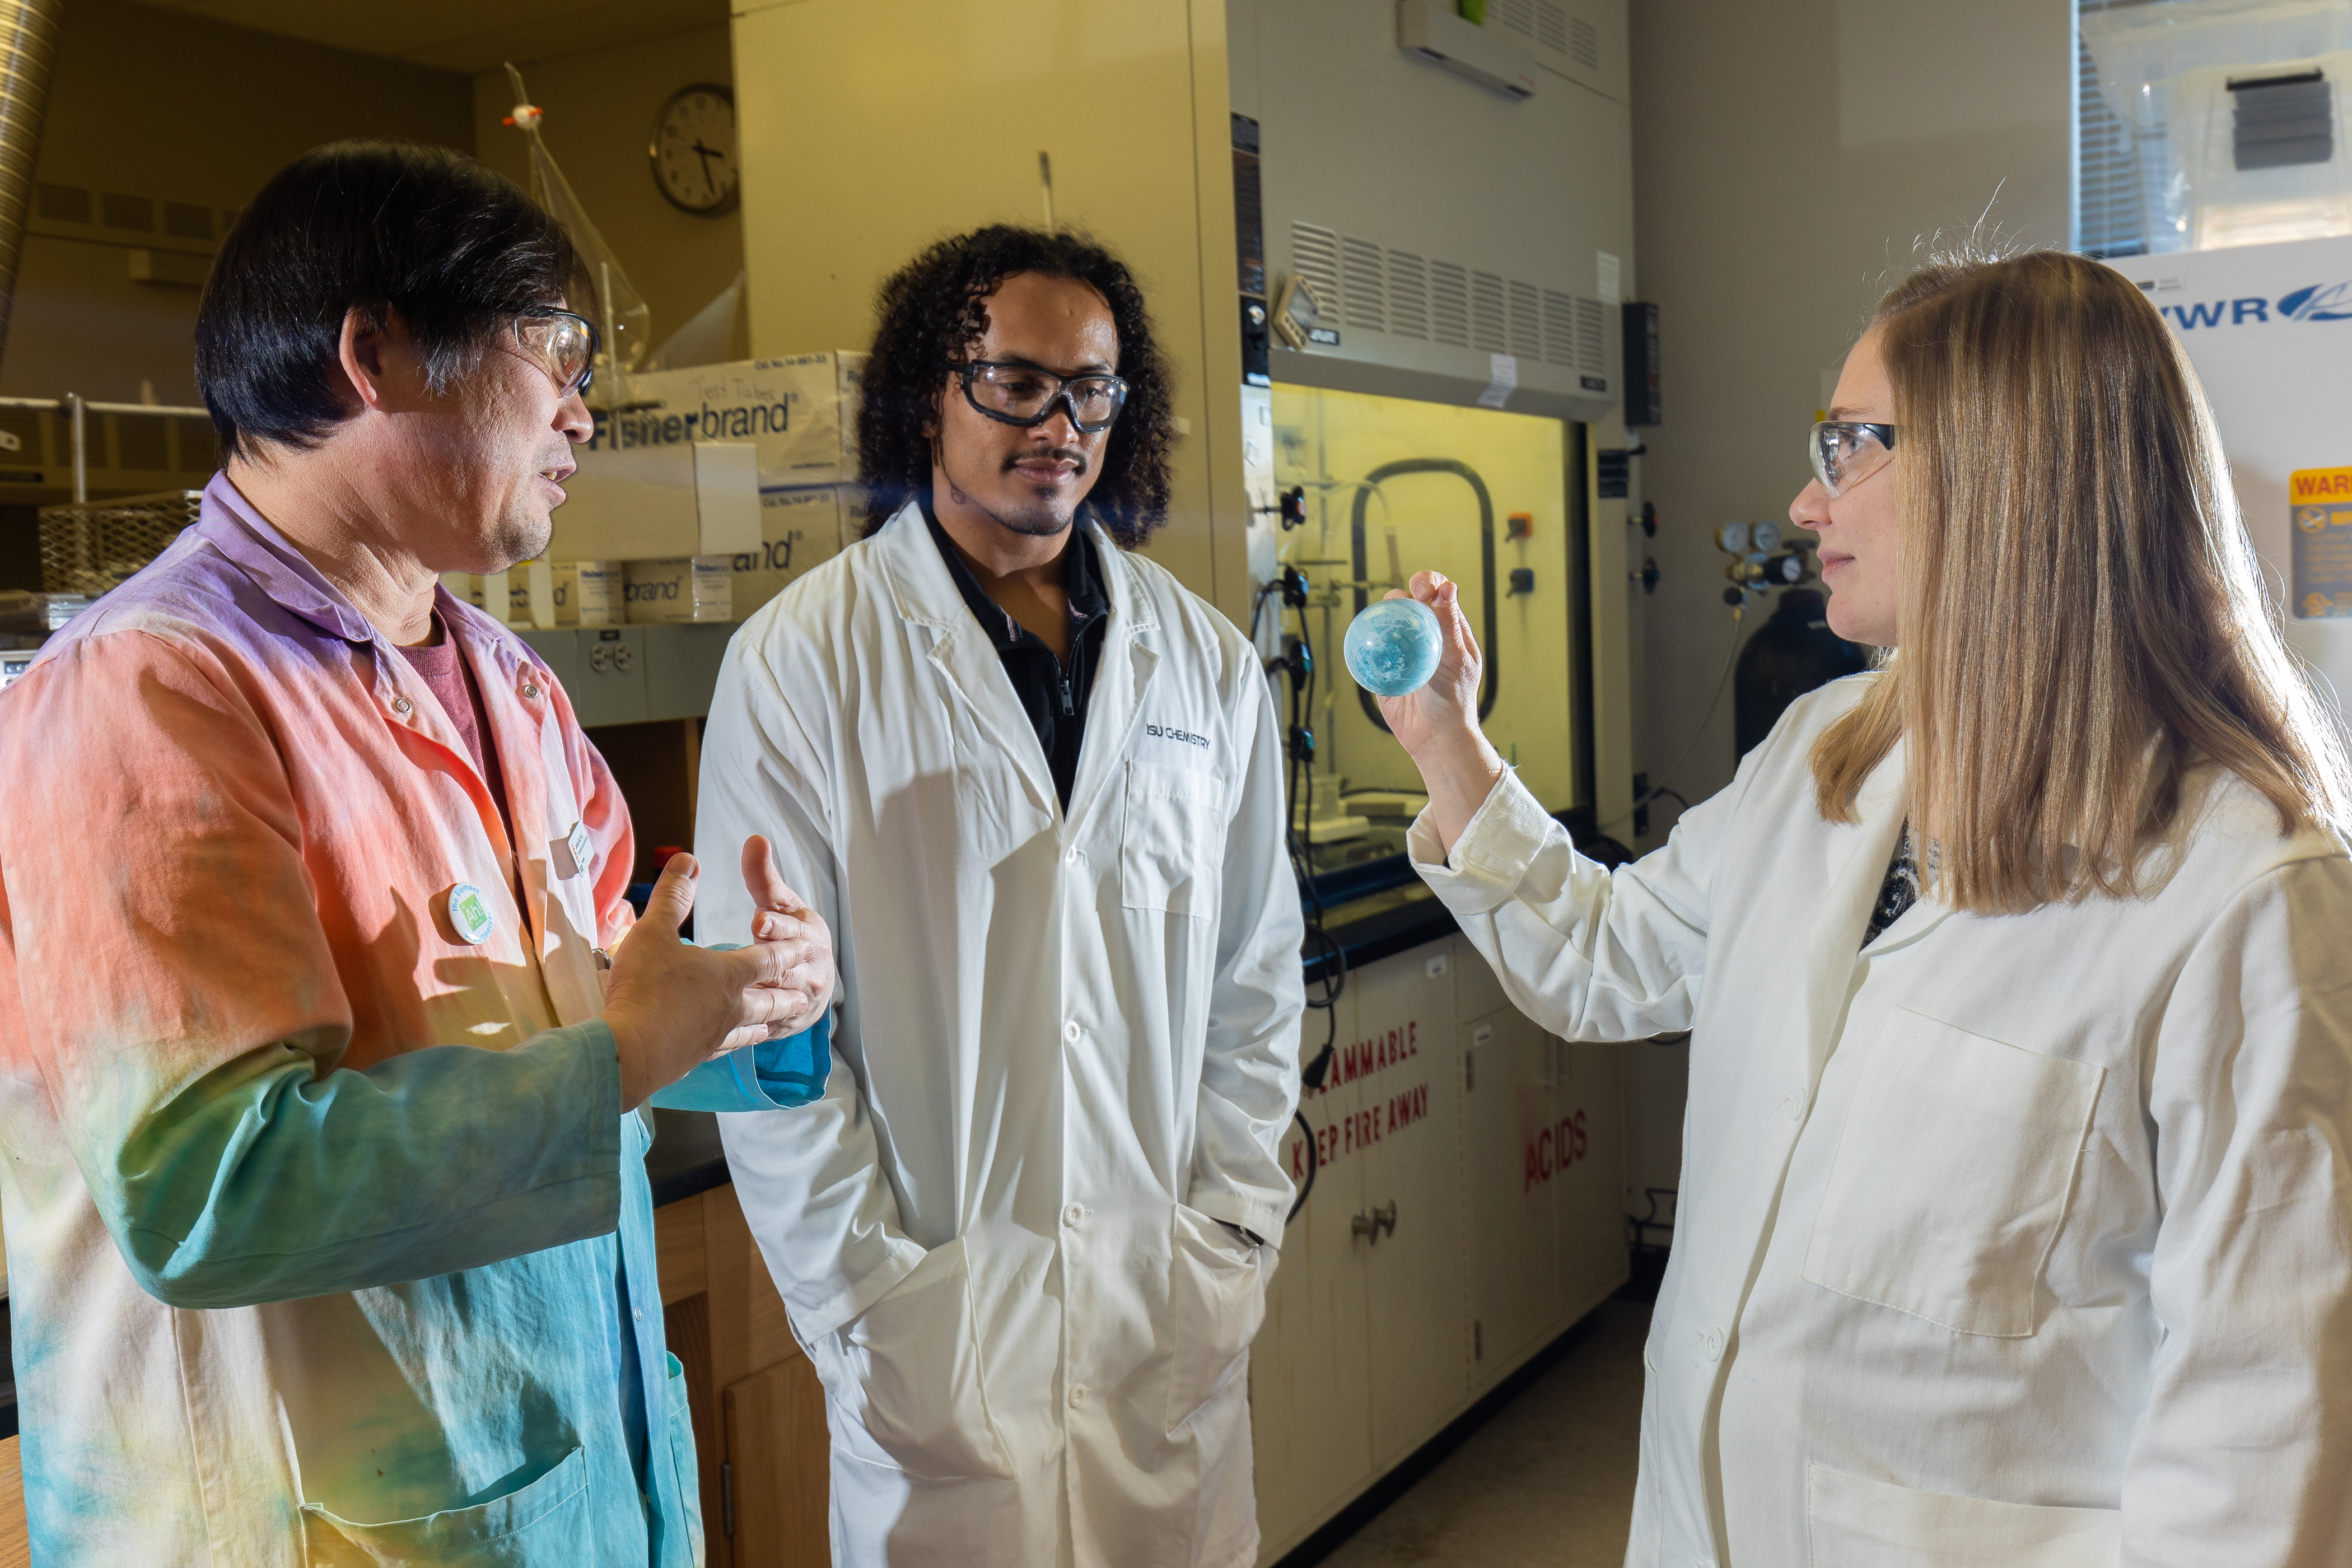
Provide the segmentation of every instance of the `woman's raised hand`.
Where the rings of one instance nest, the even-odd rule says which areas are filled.
[[[1459,585],[1436,571],[1416,573],[1410,581],[1411,596],[1434,611],[1440,626],[1442,653],[1434,674],[1421,689],[1400,697],[1375,699],[1391,732],[1409,753],[1417,757],[1433,745],[1477,729],[1476,703],[1483,673],[1483,657],[1459,605]],[[1385,598],[1403,598],[1409,595],[1391,589]]]
[[[1430,796],[1432,824],[1448,853],[1503,773],[1503,762],[1479,729],[1477,706],[1484,658],[1459,604],[1459,585],[1436,572],[1421,572],[1410,579],[1411,596],[1430,606],[1439,620],[1442,652],[1436,670],[1423,688],[1401,697],[1378,699],[1381,710],[1393,735],[1415,763]],[[1388,597],[1406,596],[1391,590]]]

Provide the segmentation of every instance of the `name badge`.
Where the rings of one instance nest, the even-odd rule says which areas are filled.
[[[472,884],[459,883],[452,889],[447,898],[446,908],[452,927],[462,942],[477,946],[488,938],[495,930],[495,920],[480,889]]]
[[[552,846],[559,878],[565,879],[586,874],[592,868],[593,858],[593,841],[583,821],[576,825],[566,837],[554,841]]]

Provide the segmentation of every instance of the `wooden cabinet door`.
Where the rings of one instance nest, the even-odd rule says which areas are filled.
[[[1561,1307],[1558,1279],[1556,1205],[1543,1161],[1551,1121],[1550,1042],[1537,1026],[1507,1005],[1464,1025],[1462,1140],[1473,1385],[1484,1390],[1559,1323]]]
[[[1255,1488],[1265,1560],[1270,1562],[1357,1490],[1371,1475],[1365,1282],[1349,1222],[1363,1207],[1363,1161],[1343,1146],[1361,1101],[1361,1084],[1342,1080],[1337,1060],[1323,1089],[1304,1093],[1301,1108],[1320,1152],[1320,1164],[1305,1207],[1289,1222],[1268,1292],[1265,1315],[1251,1353],[1250,1382]],[[1295,1183],[1305,1180],[1307,1143],[1295,1121],[1279,1147]],[[1303,1059],[1322,1049],[1328,1015],[1310,1009],[1304,1023]],[[1338,1044],[1353,1039],[1353,986],[1338,1000]]]
[[[1351,1074],[1360,1075],[1361,1099],[1352,1141],[1364,1168],[1364,1208],[1378,1226],[1358,1247],[1367,1284],[1373,1460],[1382,1469],[1402,1458],[1457,1414],[1466,1398],[1470,1338],[1464,1290],[1459,1067],[1450,942],[1440,942],[1377,963],[1349,977],[1356,1005],[1353,1040],[1344,1048]]]
[[[728,1386],[721,1397],[726,1459],[720,1519],[705,1519],[706,1536],[730,1540],[732,1568],[831,1568],[828,1514],[829,1442],[823,1390],[806,1356],[795,1355]]]

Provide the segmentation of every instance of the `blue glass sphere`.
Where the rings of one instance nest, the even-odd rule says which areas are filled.
[[[1359,684],[1380,697],[1398,697],[1417,690],[1431,679],[1440,661],[1443,647],[1440,623],[1434,611],[1416,599],[1386,599],[1370,605],[1355,617],[1346,631],[1343,646],[1345,664]]]

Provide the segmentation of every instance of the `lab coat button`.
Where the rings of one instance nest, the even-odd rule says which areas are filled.
[[[1794,1121],[1802,1121],[1806,1110],[1806,1096],[1801,1092],[1790,1095],[1784,1103],[1784,1108],[1790,1119]]]
[[[1087,1389],[1083,1385],[1077,1385],[1071,1388],[1068,1396],[1068,1403],[1073,1409],[1083,1408],[1087,1397]]]
[[[1066,1040],[1075,1044],[1080,1037],[1081,1032],[1080,1026],[1074,1020],[1066,1023],[1064,1033]]]
[[[1718,1361],[1725,1346],[1725,1336],[1719,1329],[1710,1328],[1700,1331],[1698,1337],[1702,1352],[1709,1362]]]
[[[1080,1225],[1084,1216],[1084,1211],[1082,1205],[1074,1203],[1067,1205],[1063,1212],[1063,1220],[1066,1226],[1074,1228]]]
[[[1080,851],[1074,847],[1066,852],[1065,860],[1067,865],[1076,867],[1082,863],[1084,858]]]
[[[413,710],[413,703],[405,697],[396,697],[391,705],[395,712],[403,716],[408,715]]]

